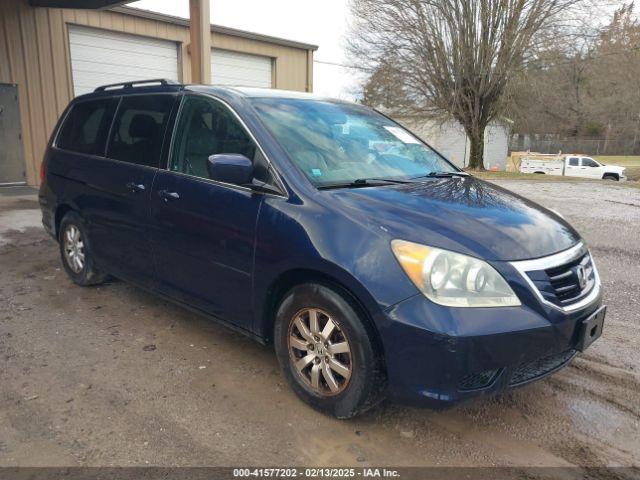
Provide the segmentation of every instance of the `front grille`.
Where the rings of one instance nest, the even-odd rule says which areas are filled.
[[[477,373],[473,373],[465,375],[462,379],[459,386],[459,390],[463,391],[468,390],[473,390],[477,389],[484,388],[490,385],[498,372],[498,368],[493,370],[489,370]]]
[[[513,369],[509,383],[510,386],[514,386],[534,379],[540,377],[553,371],[568,363],[576,354],[576,350],[567,350],[567,351],[532,361],[522,363]]]
[[[580,300],[588,295],[594,287],[596,283],[596,275],[591,255],[584,251],[573,259],[561,265],[555,266],[542,270],[534,270],[526,272],[544,299],[558,306],[563,307],[568,306]],[[581,286],[581,274],[583,282]]]

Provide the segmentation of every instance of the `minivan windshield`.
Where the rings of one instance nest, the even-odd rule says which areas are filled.
[[[263,122],[292,160],[305,174],[316,187],[355,185],[365,185],[383,181],[401,181],[438,174],[453,174],[460,172],[446,160],[402,127],[374,111],[359,105],[317,100],[258,97],[250,100]]]

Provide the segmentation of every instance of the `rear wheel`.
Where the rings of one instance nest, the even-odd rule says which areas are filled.
[[[107,275],[96,269],[90,247],[90,243],[85,225],[81,217],[76,212],[68,212],[63,218],[60,224],[59,233],[59,243],[62,262],[66,272],[69,276],[76,284],[84,286],[99,284],[106,280]]]
[[[287,293],[278,310],[274,335],[277,356],[284,373],[295,392],[306,402],[320,411],[342,418],[348,418],[362,413],[382,399],[385,385],[382,361],[372,333],[351,303],[336,291],[326,286],[317,284],[304,284],[294,288]]]

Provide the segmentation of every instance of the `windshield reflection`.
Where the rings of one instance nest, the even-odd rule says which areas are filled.
[[[252,98],[252,103],[261,119],[293,161],[316,187],[337,184],[350,184],[357,180],[378,179],[398,180],[424,176],[436,172],[458,172],[455,167],[412,134],[394,122],[368,108],[354,104],[304,99]]]

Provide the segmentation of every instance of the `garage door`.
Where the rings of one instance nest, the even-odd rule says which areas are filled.
[[[162,78],[178,81],[178,51],[176,43],[169,41],[92,28],[69,25],[69,39],[74,91],[76,96],[92,91],[98,86],[113,83],[135,80]]]
[[[212,70],[211,72],[212,84],[219,85],[257,87],[272,88],[272,60],[270,57],[248,54],[217,49],[212,49],[211,66]]]

